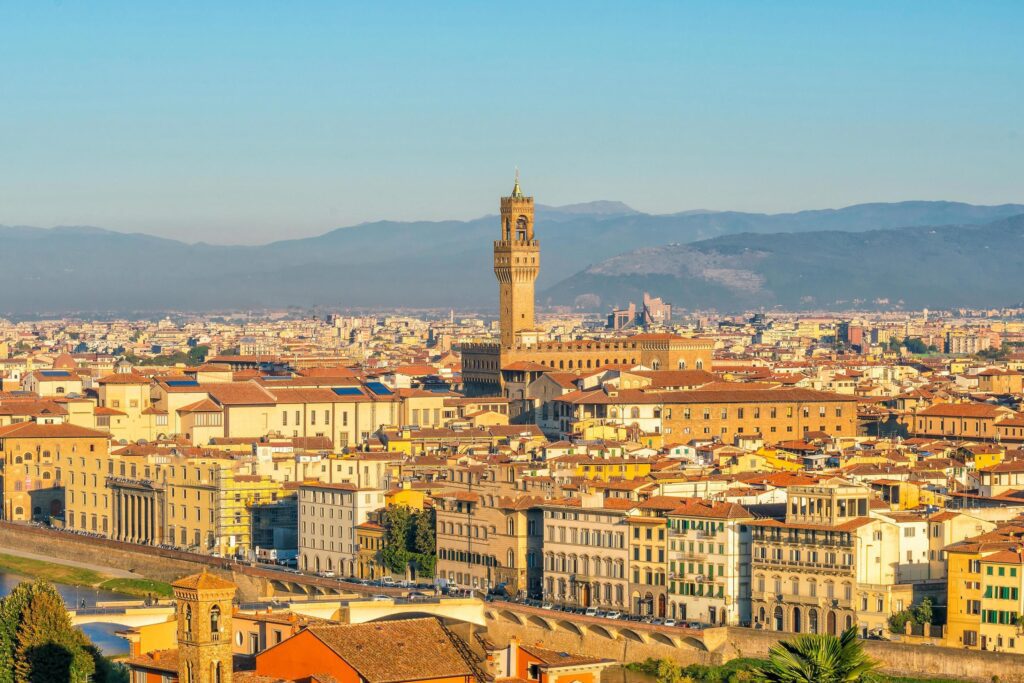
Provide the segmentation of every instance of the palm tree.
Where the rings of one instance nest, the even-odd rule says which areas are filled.
[[[810,634],[800,635],[789,641],[781,641],[770,649],[768,661],[757,669],[758,679],[766,683],[855,683],[871,680],[878,663],[864,654],[854,626],[838,637],[828,634]]]

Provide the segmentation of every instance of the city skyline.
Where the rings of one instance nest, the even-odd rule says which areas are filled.
[[[551,205],[615,199],[649,214],[701,209],[776,213],[877,201],[937,199],[996,205],[1019,200],[1021,96],[1016,84],[1024,53],[1012,31],[1023,10],[1011,3],[830,7],[798,2],[762,8],[744,3],[647,4],[643,7],[517,4],[514,10],[458,4],[437,7],[393,6],[388,10],[313,4],[302,13],[265,7],[182,5],[158,8],[105,3],[79,8],[62,5],[11,6],[0,10],[0,35],[8,68],[0,79],[7,104],[1,138],[9,161],[0,172],[0,224],[83,225],[212,243],[265,243],[373,220],[469,219],[492,212],[489,199],[521,165],[531,187]]]

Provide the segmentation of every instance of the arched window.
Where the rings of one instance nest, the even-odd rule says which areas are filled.
[[[660,360],[656,359],[654,359],[651,365],[652,369],[656,371],[660,370]]]
[[[507,552],[507,564],[506,566],[511,568],[515,566],[515,555],[513,549],[509,549]]]
[[[191,634],[192,630],[192,610],[190,605],[186,604],[184,616],[185,628],[185,634]],[[191,678],[191,671],[190,676]]]
[[[640,411],[638,407],[632,407],[630,412],[632,420],[633,419],[638,419],[640,416]]]
[[[213,683],[222,683],[222,677],[221,673],[222,671],[221,664],[219,661],[212,663]]]
[[[510,517],[507,521],[507,531],[508,535],[513,536],[515,535],[515,522],[514,518]]]
[[[686,361],[682,359],[681,358],[678,362],[678,369],[681,370],[685,370],[686,368]]]
[[[695,366],[697,370],[703,369],[704,365],[703,360],[699,358],[696,362]]]

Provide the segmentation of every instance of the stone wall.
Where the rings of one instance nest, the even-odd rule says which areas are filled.
[[[255,599],[263,589],[263,581],[233,573],[225,561],[171,550],[141,546],[7,522],[0,520],[0,553],[5,549],[20,550],[53,557],[57,561],[64,558],[95,565],[134,572],[145,578],[168,582],[206,569],[233,581],[239,586],[239,597],[243,600]]]
[[[685,644],[677,647],[653,641],[643,643],[620,637],[614,640],[585,630],[583,635],[561,628],[553,631],[529,621],[519,624],[488,611],[487,638],[502,645],[515,635],[526,644],[541,644],[547,648],[616,659],[625,662],[642,661],[648,657],[669,659],[683,666],[694,664],[719,664],[738,657],[765,658],[770,647],[780,640],[777,633],[738,628],[728,628],[725,642],[710,652]],[[863,641],[866,653],[880,662],[882,671],[907,676],[934,677],[989,683],[997,676],[1000,683],[1024,683],[1024,656],[1008,654],[880,641]]]
[[[659,658],[670,659],[682,665],[699,664],[720,664],[723,660],[721,655],[686,646],[678,647],[654,641],[644,642],[623,638],[613,640],[587,631],[583,636],[561,628],[552,631],[530,622],[520,625],[501,617],[487,620],[487,635],[490,640],[503,645],[513,636],[519,637],[523,644],[541,645],[546,648],[591,656],[609,658],[624,662],[642,661],[648,658]]]

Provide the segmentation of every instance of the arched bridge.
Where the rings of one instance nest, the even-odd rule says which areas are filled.
[[[475,598],[431,598],[412,600],[401,598],[394,598],[387,600],[351,600],[340,608],[340,620],[347,623],[362,623],[381,620],[408,618],[425,615],[438,617],[442,619],[470,623],[482,627],[486,625],[483,600]]]
[[[724,643],[727,637],[727,628],[695,629],[593,617],[528,606],[516,603],[496,601],[488,604],[485,610],[485,618],[490,621],[505,621],[518,626],[537,627],[553,633],[564,632],[581,637],[595,637],[612,641],[632,641],[642,644],[659,644],[679,648],[687,648],[703,652],[712,652]]]
[[[77,626],[92,623],[110,623],[135,628],[152,624],[165,622],[173,618],[175,609],[173,605],[162,605],[158,606],[114,606],[83,608],[69,611],[73,624]]]

